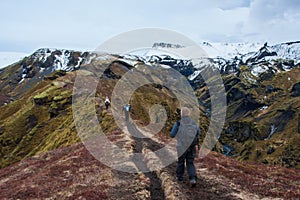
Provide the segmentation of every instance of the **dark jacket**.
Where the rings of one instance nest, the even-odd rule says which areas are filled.
[[[182,128],[181,124],[188,123],[188,125],[194,127],[196,129],[196,133],[195,138],[196,136],[199,140],[200,133],[200,129],[198,125],[190,117],[186,116],[182,118],[174,124],[172,129],[170,133],[170,135],[173,139],[176,135],[177,137],[177,148],[179,148],[183,146],[183,141],[186,137],[185,132],[186,134],[186,130],[182,130],[185,128]],[[192,140],[190,140],[190,144],[192,144]],[[186,147],[184,148],[189,148],[187,147]]]

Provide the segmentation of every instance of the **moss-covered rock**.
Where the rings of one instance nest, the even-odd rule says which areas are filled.
[[[67,72],[60,70],[56,71],[55,71],[49,75],[44,77],[45,80],[54,80],[67,74],[65,73]]]

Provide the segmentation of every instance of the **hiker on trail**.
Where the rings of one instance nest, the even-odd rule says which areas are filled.
[[[190,109],[184,106],[181,111],[181,119],[174,124],[172,129],[169,135],[173,138],[177,135],[177,148],[178,160],[176,172],[177,180],[179,181],[183,181],[183,176],[185,168],[185,162],[186,164],[187,171],[189,178],[191,185],[192,183],[192,188],[196,186],[197,177],[196,176],[196,172],[194,164],[194,159],[196,155],[196,147],[199,151],[199,143],[200,129],[194,120],[190,119]]]
[[[110,105],[110,101],[108,97],[107,96],[105,100],[105,103],[106,111]]]
[[[123,111],[125,111],[125,121],[128,122],[129,120],[129,114],[131,107],[131,105],[130,104],[126,104],[125,106],[124,104]]]

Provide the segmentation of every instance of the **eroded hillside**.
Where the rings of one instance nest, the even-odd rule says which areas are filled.
[[[210,96],[205,83],[201,76],[200,71],[208,67],[218,67],[218,63],[214,60],[191,61],[174,59],[169,56],[151,56],[146,60],[139,56],[99,55],[93,53],[62,50],[40,49],[32,55],[9,67],[2,69],[0,74],[1,78],[0,84],[1,96],[0,100],[2,105],[0,118],[1,166],[5,166],[29,156],[52,149],[71,144],[79,141],[73,119],[73,115],[71,106],[74,93],[74,83],[77,73],[87,77],[94,75],[100,70],[102,74],[100,78],[95,96],[95,106],[99,122],[105,131],[113,131],[118,129],[111,116],[103,112],[103,101],[106,96],[110,96],[116,84],[124,74],[133,70],[138,66],[147,63],[149,70],[140,74],[150,79],[158,75],[149,75],[152,67],[156,68],[160,65],[166,70],[171,67],[187,77],[194,89],[198,98],[202,112],[200,119],[201,130],[205,133],[209,125],[210,111]],[[278,59],[278,55],[265,45],[256,53],[252,53],[250,58],[237,68],[239,62],[234,62],[229,65],[235,67],[224,71],[222,75],[227,99],[227,115],[225,127],[215,150],[240,160],[261,162],[267,164],[275,164],[290,167],[299,168],[299,111],[299,84],[300,76],[299,65],[291,60]],[[153,104],[162,105],[167,112],[168,119],[163,131],[159,134],[167,135],[173,123],[178,116],[178,102],[171,90],[159,84],[150,84],[137,89],[131,99],[132,107],[132,118],[142,125],[147,125],[152,118],[158,116],[149,116],[148,112]],[[276,54],[276,59],[270,59]],[[287,46],[294,44],[283,44]]]
[[[0,156],[1,196],[12,198],[95,198],[100,197],[114,199],[158,199],[163,198],[178,199],[207,198],[240,199],[279,198],[283,197],[292,198],[299,196],[300,137],[299,130],[299,115],[300,97],[299,86],[300,74],[299,63],[284,59],[265,59],[275,55],[264,46],[245,63],[234,62],[217,64],[221,60],[207,59],[194,61],[175,59],[169,56],[153,56],[146,60],[141,57],[129,55],[115,55],[75,52],[74,51],[42,49],[19,62],[0,71]],[[160,123],[163,119],[168,118],[162,130],[151,139],[136,139],[127,135],[133,130],[122,131],[115,121],[111,108],[104,110],[104,100],[106,96],[110,97],[117,83],[127,73],[137,72],[139,76],[155,82],[158,77],[164,77],[165,72],[170,69],[175,69],[185,76],[193,88],[199,101],[200,114],[199,121],[203,139],[208,128],[211,112],[210,93],[200,71],[206,68],[220,69],[226,93],[227,111],[225,127],[213,152],[203,159],[196,160],[199,183],[196,191],[191,189],[186,182],[177,184],[174,177],[175,168],[174,164],[153,173],[122,174],[100,163],[92,157],[81,143],[74,120],[74,96],[83,96],[74,85],[77,77],[81,76],[83,85],[89,83],[84,81],[97,77],[98,81],[94,96],[88,98],[94,103],[90,111],[95,111],[97,122],[110,140],[131,153],[139,152],[144,153],[151,150],[160,148],[170,141],[169,133],[173,123],[178,119],[180,103],[173,91],[161,84],[146,84],[136,89],[130,99],[132,108],[131,118],[138,129],[146,126],[151,122]],[[163,111],[148,115],[154,104],[160,105]],[[122,105],[122,96],[115,103]],[[137,79],[130,79],[129,83],[135,83]],[[124,120],[122,113],[116,117]],[[22,188],[17,191],[6,188]],[[81,123],[86,123],[88,119],[83,118]],[[173,87],[181,82],[175,80]],[[142,66],[147,67],[142,70],[136,70]]]

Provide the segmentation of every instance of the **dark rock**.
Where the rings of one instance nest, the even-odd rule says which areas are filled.
[[[119,66],[123,66],[126,70],[130,69],[129,70],[134,68],[135,67],[125,62],[118,60],[115,61],[113,61],[110,65],[109,67],[113,66],[115,64],[119,64]]]
[[[122,75],[123,75],[130,70],[134,68],[133,66],[128,64],[128,63],[121,61],[120,61],[116,60],[118,61],[113,61],[104,71],[102,76],[107,78],[114,79],[121,79]]]
[[[294,66],[295,65],[293,60],[279,60],[276,64],[275,62],[275,66],[281,70],[285,71],[287,69],[292,69]]]
[[[299,97],[300,95],[300,82],[297,83],[293,85],[291,93],[292,93],[291,96],[295,97]]]
[[[69,66],[76,66],[78,64],[79,58],[78,58],[80,55],[80,53],[70,52],[69,60],[68,65]]]
[[[242,81],[238,78],[236,77],[233,78],[228,80],[224,82],[225,90],[227,91],[238,83]]]
[[[265,57],[268,56],[277,56],[277,53],[275,52],[264,52],[260,55],[261,56],[256,59],[260,59]]]
[[[153,84],[153,87],[158,89],[160,90],[164,87],[160,84]]]
[[[44,96],[33,97],[35,98],[33,99],[35,104],[38,105],[44,105],[50,101],[49,97],[46,95]]]
[[[5,127],[0,127],[0,137],[5,131]]]
[[[228,127],[225,131],[226,134],[230,134],[234,140],[235,139],[238,142],[244,142],[251,138],[256,140],[261,138],[260,137],[258,133],[259,132],[255,127],[253,123],[247,122],[242,122],[236,121],[234,122],[230,122]]]
[[[254,57],[249,58],[246,62],[247,63],[252,63],[260,60],[265,57],[272,56],[277,56],[277,53],[275,52],[270,52],[267,47],[267,44],[265,44]]]
[[[294,67],[295,63],[294,60],[284,60],[283,63],[285,65],[290,67],[290,68]]]
[[[269,94],[275,91],[274,87],[271,85],[267,85],[265,91],[266,94]]]
[[[152,48],[160,48],[158,47],[167,48],[182,48],[185,46],[178,44],[174,44],[161,42],[159,43],[157,42],[153,44]]]
[[[245,110],[254,110],[262,106],[262,104],[258,103],[256,100],[253,96],[254,95],[248,94],[247,94],[244,100],[243,101],[242,107],[243,106]]]
[[[26,130],[30,130],[35,127],[38,123],[38,120],[36,116],[34,115],[29,115],[28,119],[27,117]]]
[[[284,130],[284,128],[289,121],[295,116],[295,111],[288,109],[283,111],[282,111],[278,116],[274,118],[274,122],[273,120],[271,120],[275,126],[277,131],[280,132]]]
[[[80,55],[82,55],[82,57],[86,58],[89,54],[89,52],[84,52]]]
[[[54,50],[52,54],[56,55],[60,55],[58,56],[62,55],[62,51],[60,50],[55,50],[55,52]],[[66,49],[65,54],[70,52],[67,50]]]
[[[276,149],[272,146],[268,146],[267,150],[267,154],[272,154],[275,150]]]
[[[21,142],[22,138],[16,138],[15,141],[16,146],[17,145]]]
[[[103,74],[108,78],[115,79],[121,79],[121,75],[116,74],[110,69],[112,68],[107,68],[104,72]]]
[[[261,162],[264,164],[268,164],[269,163],[268,160],[265,159]]]
[[[54,80],[67,74],[65,73],[67,72],[60,70],[56,71],[55,71],[51,74],[49,76],[45,76],[44,79],[47,80]]]
[[[269,80],[274,77],[275,73],[272,69],[269,68],[266,72],[262,73],[259,77],[261,81]]]
[[[234,118],[236,119],[241,117],[248,113],[249,115],[249,111],[252,111],[257,109],[263,106],[264,105],[260,103],[250,94],[248,94],[243,97],[245,98],[243,98],[237,102],[231,101],[233,100],[228,99],[228,103],[233,102],[234,107],[235,108],[231,109],[231,113],[230,117]]]
[[[292,42],[286,42],[285,44],[289,45],[298,44],[300,43],[300,41],[294,41]]]
[[[261,150],[256,150],[256,157],[259,158],[262,154]]]
[[[238,88],[232,88],[229,92],[228,90],[227,97],[227,102],[229,103],[240,99],[245,97],[245,93]]]
[[[179,61],[175,60],[163,60],[159,63],[162,64],[168,65],[170,66],[174,69],[178,71],[183,75],[187,77],[191,75],[195,72],[195,69],[191,62],[185,62],[182,60]]]
[[[42,67],[47,68],[53,66],[55,58],[53,55],[52,53],[52,55],[47,57],[46,61],[42,64]]]
[[[285,166],[290,167],[294,167],[296,166],[298,161],[297,162],[297,158],[299,158],[298,154],[299,150],[298,146],[292,146],[290,145],[285,147],[283,152],[282,153],[282,162],[283,162]]]
[[[289,157],[283,157],[282,159],[282,163],[283,162],[285,166],[290,167],[295,167],[296,163],[295,165],[295,160],[293,158]]]
[[[51,118],[56,117],[59,113],[59,109],[56,107],[50,107],[49,111],[50,117]]]

